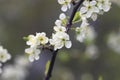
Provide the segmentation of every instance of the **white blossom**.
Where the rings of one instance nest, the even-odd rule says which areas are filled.
[[[71,1],[73,0],[58,0],[58,2],[61,6],[62,5],[61,9],[64,13],[65,12],[69,9],[71,8]]]
[[[7,61],[11,59],[11,55],[8,53],[7,49],[4,49],[1,45],[0,47],[0,62],[5,63]]]
[[[39,44],[35,36],[33,35],[29,35],[28,38],[28,42],[27,40],[26,44],[33,47],[39,45]]]
[[[71,42],[68,34],[64,32],[58,32],[54,34],[52,34],[52,39],[50,39],[50,44],[54,46],[54,50],[61,49],[64,45],[66,48],[70,48],[72,45],[72,43]]]
[[[36,36],[33,35],[29,35],[28,38],[28,42],[27,40],[26,44],[32,47],[35,47],[41,44],[44,45],[47,43],[48,43],[48,38],[46,37],[46,33],[42,32],[43,33],[36,33]]]
[[[79,42],[83,42],[86,38],[88,33],[88,26],[89,24],[85,21],[83,21],[81,25],[81,26],[76,28],[77,37],[76,38]]]
[[[86,15],[87,19],[88,17],[89,19],[94,12],[96,13],[100,12],[99,11],[98,7],[96,7],[97,2],[94,0],[90,1],[86,0],[83,2],[83,5],[85,6],[81,7],[80,11],[81,13]]]
[[[63,26],[54,26],[54,30],[57,32],[65,32],[66,30],[67,29]]]
[[[108,12],[110,10],[111,6],[111,2],[108,0],[96,0],[98,1],[97,5],[99,9],[105,11],[103,12]]]
[[[38,41],[38,43],[44,45],[48,43],[48,38],[46,37],[46,33],[42,32],[43,33],[36,33],[36,37]]]
[[[34,62],[32,61],[37,60],[39,59],[39,54],[41,53],[40,49],[38,49],[34,47],[30,47],[30,48],[25,49],[25,53],[28,54],[30,62]]]
[[[41,50],[37,48],[39,48],[39,46],[42,46],[48,43],[49,40],[47,36],[46,38],[46,33],[42,32],[40,33],[36,33],[35,37],[34,35],[29,35],[28,37],[28,41],[25,43],[30,46],[29,48],[25,49],[25,53],[29,55],[29,59],[32,63],[34,60],[38,60],[39,59],[39,55],[41,52]]]
[[[59,17],[60,18],[56,20],[55,23],[56,26],[60,26],[65,24],[66,16],[64,13],[61,13]]]

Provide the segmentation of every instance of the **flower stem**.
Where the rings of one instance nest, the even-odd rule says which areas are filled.
[[[74,19],[75,14],[80,6],[83,2],[85,0],[79,0],[78,3],[75,4],[72,12],[69,20],[68,21],[67,25],[66,26],[67,32],[66,30],[67,34],[70,29],[72,25],[73,17]],[[51,61],[47,75],[45,78],[45,80],[50,80],[51,76],[52,76],[52,72],[54,65],[57,54],[58,50],[54,51],[53,50],[53,54],[51,60]]]
[[[54,65],[57,54],[58,50],[57,50],[55,51],[54,51],[52,56],[51,61],[47,75],[45,79],[45,80],[49,80],[52,75],[51,76]]]
[[[73,19],[75,15],[75,14],[80,6],[83,2],[85,0],[80,0],[74,7],[71,15],[67,25],[66,28],[67,26],[67,33],[71,27]]]

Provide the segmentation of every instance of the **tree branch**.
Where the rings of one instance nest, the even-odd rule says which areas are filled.
[[[49,80],[51,76],[54,65],[57,54],[58,50],[57,50],[55,51],[54,51],[52,56],[50,66],[46,77],[45,80]]]
[[[73,18],[74,18],[75,14],[77,11],[79,7],[83,2],[85,0],[80,0],[74,7],[70,18],[66,27],[67,27],[67,33],[71,27]]]
[[[79,2],[75,4],[72,12],[69,20],[68,21],[67,25],[66,26],[67,31],[65,32],[69,33],[68,32],[71,27],[73,18],[74,18],[75,14],[80,6],[83,2],[85,0],[80,0]],[[55,61],[58,50],[54,51],[53,50],[53,55],[51,59],[51,61],[47,75],[45,79],[45,80],[49,80],[52,75],[52,71],[54,66]]]

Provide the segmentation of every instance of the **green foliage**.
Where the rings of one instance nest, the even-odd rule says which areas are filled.
[[[80,14],[79,16],[79,12],[80,11],[76,12],[75,17],[74,15],[73,23],[77,23],[77,22],[81,21]]]
[[[45,71],[45,75],[47,75],[49,69],[50,63],[50,62],[49,60],[46,64]]]
[[[28,41],[28,37],[23,37],[23,40]]]

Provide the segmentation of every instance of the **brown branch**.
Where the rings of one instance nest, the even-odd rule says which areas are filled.
[[[67,25],[66,26],[67,32],[66,30],[67,34],[70,28],[71,28],[73,19],[75,15],[75,14],[80,6],[83,2],[85,0],[81,0],[79,1],[77,2],[79,3],[75,3],[74,6],[74,7],[69,20],[68,21]],[[45,80],[50,80],[50,78],[51,78],[54,65],[56,57],[58,50],[54,51],[53,52],[53,57],[52,55],[50,66],[46,77]]]

